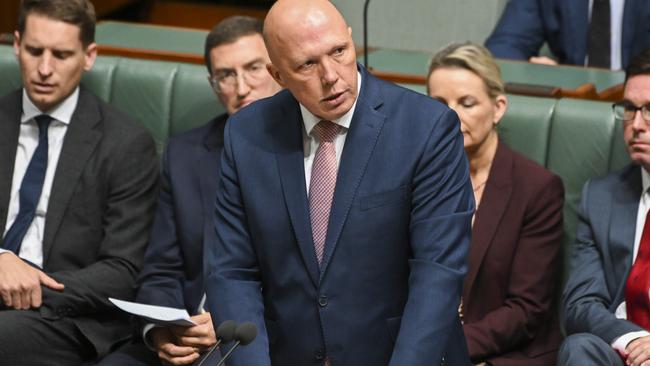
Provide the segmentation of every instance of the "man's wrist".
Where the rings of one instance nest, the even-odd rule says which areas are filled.
[[[626,349],[630,342],[638,338],[650,335],[650,333],[644,330],[639,331],[630,332],[623,335],[617,338],[612,342],[611,346],[620,354],[627,357],[627,353]]]

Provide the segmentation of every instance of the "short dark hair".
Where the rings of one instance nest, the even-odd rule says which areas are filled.
[[[633,76],[641,75],[650,74],[650,48],[644,50],[635,56],[634,56],[629,64],[626,69],[625,81],[629,80]]]
[[[74,25],[80,27],[80,40],[85,48],[89,45],[94,42],[96,18],[94,6],[90,1],[86,0],[22,0],[19,13],[18,32],[21,36],[25,30],[27,17],[31,14],[37,14],[42,16]]]
[[[240,38],[245,36],[257,34],[262,35],[263,27],[263,22],[259,19],[248,16],[233,16],[225,19],[218,23],[209,33],[205,42],[204,57],[204,61],[209,73],[212,74],[212,66],[210,58],[210,51],[216,47],[226,44],[234,43]]]

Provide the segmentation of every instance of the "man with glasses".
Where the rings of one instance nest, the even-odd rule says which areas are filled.
[[[139,287],[136,302],[187,309],[196,325],[192,327],[156,327],[147,323],[142,330],[144,341],[128,345],[103,360],[101,365],[153,365],[164,364],[183,365],[192,363],[207,355],[206,351],[217,342],[210,314],[204,311],[204,288],[202,270],[203,242],[215,234],[212,221],[225,122],[229,116],[258,99],[270,96],[280,89],[266,69],[266,64],[270,62],[262,37],[262,21],[251,17],[235,16],[222,21],[208,34],[205,45],[205,61],[209,74],[207,79],[228,113],[218,116],[203,126],[171,139],[164,154],[161,191],[150,244],[145,255],[145,264],[138,281]],[[204,364],[214,365],[219,352],[215,352]]]
[[[560,348],[558,365],[650,365],[650,240],[650,195],[648,191],[650,187],[650,48],[633,59],[627,69],[623,101],[614,104],[613,108],[616,119],[623,125],[625,145],[632,161],[631,165],[619,172],[587,182],[583,190],[575,245],[573,251],[571,272],[563,296],[563,315],[565,329],[568,337]]]

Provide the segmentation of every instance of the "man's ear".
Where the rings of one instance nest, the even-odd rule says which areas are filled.
[[[18,57],[20,52],[20,45],[21,37],[20,39],[20,34],[17,30],[14,32],[13,47],[14,53],[16,57]]]
[[[89,71],[93,66],[97,56],[97,47],[96,43],[92,42],[94,43],[89,44],[84,51],[85,55],[84,54],[85,60],[84,70]]]
[[[266,65],[267,70],[274,80],[283,88],[285,88],[285,84],[280,73],[274,66],[271,62]]]

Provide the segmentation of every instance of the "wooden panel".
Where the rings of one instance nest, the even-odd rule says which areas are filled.
[[[142,2],[142,0],[94,0],[90,2],[92,2],[95,8],[96,15],[98,19],[103,17],[127,5],[138,2]]]
[[[175,1],[155,1],[152,6],[148,21],[150,23],[186,27],[205,29],[210,29],[216,24],[227,17],[235,15],[246,15],[261,19],[265,19],[266,11],[253,8],[195,3]]]
[[[20,0],[1,0],[2,2],[0,13],[0,33],[12,33],[16,30],[18,21],[18,15]]]

